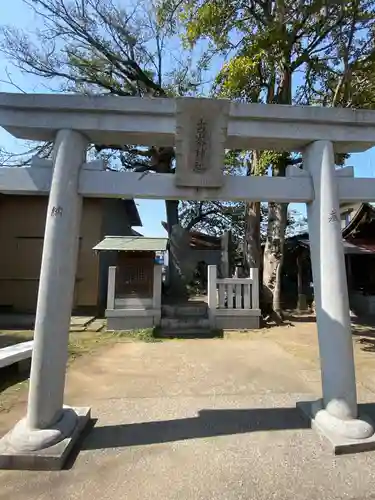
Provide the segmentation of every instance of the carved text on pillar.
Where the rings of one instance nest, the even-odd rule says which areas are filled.
[[[206,159],[208,139],[208,132],[207,125],[206,121],[201,117],[197,124],[196,137],[196,145],[195,156],[194,171],[199,173],[207,170]]]
[[[55,216],[53,217],[59,216],[61,217],[63,213],[63,208],[60,206],[53,206],[53,207],[51,211],[51,216]]]
[[[339,219],[337,215],[337,211],[336,210],[332,210],[330,213],[330,215],[328,221],[331,223],[339,222]]]

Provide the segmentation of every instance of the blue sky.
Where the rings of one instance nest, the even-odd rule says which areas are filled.
[[[164,201],[146,200],[136,200],[143,224],[142,233],[146,236],[164,236],[165,232],[161,225],[161,221],[165,219]],[[38,23],[33,13],[23,4],[22,0],[13,0],[9,3],[2,0],[0,10],[0,20],[1,24],[8,24],[26,30],[33,29]],[[45,92],[46,90],[41,79],[22,74],[17,70],[0,54],[0,79],[6,79],[5,70],[7,69],[11,75],[14,82],[27,92]],[[355,167],[355,177],[375,177],[375,148],[366,152],[352,155],[346,163]],[[22,147],[22,142],[15,140],[7,133],[0,128],[0,146],[5,147],[11,150],[15,150]],[[16,92],[16,89],[4,83],[0,82],[0,92]],[[304,205],[293,204],[292,208],[296,209],[304,213]]]

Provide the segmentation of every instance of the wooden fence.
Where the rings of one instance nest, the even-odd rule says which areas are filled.
[[[250,270],[250,274],[249,278],[232,278],[218,279],[216,266],[208,266],[208,304],[212,328],[225,328],[229,329],[248,328],[258,328],[260,315],[259,302],[259,280],[258,269],[254,268]]]

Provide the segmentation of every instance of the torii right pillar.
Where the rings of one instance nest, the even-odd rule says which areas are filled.
[[[374,449],[375,445],[374,427],[368,416],[358,414],[354,359],[344,253],[341,232],[338,186],[335,170],[333,144],[328,141],[316,141],[306,148],[303,158],[304,167],[311,175],[315,196],[313,201],[307,205],[311,260],[312,265],[321,369],[323,399],[310,403],[301,403],[297,405],[311,418],[312,426],[322,433],[332,444],[336,454]]]

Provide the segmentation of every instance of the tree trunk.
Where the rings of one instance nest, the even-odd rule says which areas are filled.
[[[229,278],[230,276],[229,250],[231,234],[230,231],[225,231],[221,237],[221,259],[220,272],[221,278]]]
[[[261,217],[260,202],[247,202],[245,206],[245,224],[244,247],[244,268],[247,275],[249,275],[249,270],[252,268],[260,268],[261,258],[260,226]],[[251,164],[248,168],[247,175],[263,175],[259,170],[259,158],[260,152],[256,151],[253,151]]]
[[[263,260],[263,280],[262,295],[264,312],[268,313],[275,321],[278,324],[282,322],[281,283],[285,233],[287,221],[287,210],[288,204],[278,204],[273,202],[269,202],[268,207],[268,217],[267,236]],[[288,51],[282,55],[282,68],[275,101],[278,104],[291,104],[292,100],[292,84],[291,53]],[[288,154],[284,154],[273,164],[272,172],[273,176],[285,176],[288,156]],[[278,4],[279,10],[279,18],[284,34],[286,29],[284,22],[285,6],[283,0]]]
[[[168,235],[170,235],[172,231],[173,226],[179,224],[178,207],[178,200],[167,200],[165,201],[166,209],[167,222],[168,230]]]
[[[297,255],[297,283],[298,295],[297,310],[301,312],[307,310],[307,303],[305,291],[304,280],[303,281],[304,275],[304,268],[303,264],[305,257],[304,252],[302,252]]]
[[[179,204],[178,200],[165,200],[169,246],[168,249],[168,269],[167,290],[167,294],[177,299],[182,298],[186,296],[186,288],[180,272],[180,266],[176,259],[176,252],[174,252],[172,247],[173,243],[173,238],[171,238],[173,227],[179,224],[178,205]],[[174,155],[174,147],[152,147],[151,166],[158,173],[171,173],[171,168]]]
[[[185,283],[181,274],[181,268],[180,264],[177,260],[177,252],[173,251],[172,245],[174,244],[174,240],[172,237],[172,232],[173,226],[179,225],[178,206],[178,200],[165,200],[166,208],[167,222],[169,243],[168,254],[168,270],[167,295],[177,300],[186,298],[187,292]]]
[[[282,322],[281,309],[281,282],[284,245],[286,224],[287,220],[287,204],[278,204],[271,201],[268,205],[268,219],[267,236],[264,254],[263,277],[263,297],[265,304],[266,312],[274,317],[277,322]]]
[[[287,212],[288,204],[280,204],[273,202],[268,202],[268,216],[267,235],[263,259],[263,278],[262,295],[264,312],[272,316],[276,323],[282,323],[281,282],[285,234],[287,222]],[[289,155],[285,153],[276,160],[272,167],[272,172],[273,176],[281,177],[285,176]]]
[[[261,216],[260,207],[260,202],[247,202],[245,208],[245,226],[244,249],[244,266],[248,275],[250,268],[258,268],[259,270],[260,264],[261,247],[260,240],[260,220]]]

